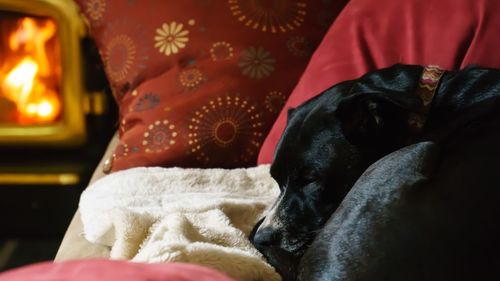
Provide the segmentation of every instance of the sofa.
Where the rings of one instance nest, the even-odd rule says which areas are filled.
[[[500,3],[491,0],[441,1],[356,0],[346,1],[326,0],[315,3],[304,1],[272,1],[272,8],[279,16],[259,19],[251,17],[262,11],[251,1],[230,0],[223,4],[210,1],[137,1],[119,1],[77,0],[100,49],[113,92],[120,110],[119,126],[92,178],[91,185],[108,176],[139,167],[174,167],[211,169],[215,168],[234,169],[272,163],[275,147],[285,127],[287,111],[337,83],[358,77],[368,71],[389,66],[395,63],[437,65],[446,69],[460,69],[470,64],[477,64],[488,67],[500,67],[500,53],[496,51],[500,21],[495,12],[500,10]],[[54,261],[95,258],[110,258],[111,246],[92,243],[84,238],[80,212],[76,211]],[[138,44],[141,40],[152,43],[145,46]]]

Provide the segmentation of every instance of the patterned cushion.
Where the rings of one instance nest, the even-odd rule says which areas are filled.
[[[471,64],[500,68],[500,54],[497,50],[500,43],[498,32],[500,25],[500,17],[496,16],[500,9],[500,1],[492,0],[442,0],[438,1],[428,0],[381,0],[377,1],[367,0],[351,0],[331,27],[323,41],[314,54],[307,68],[263,144],[258,159],[260,164],[272,162],[274,151],[286,124],[286,113],[288,108],[295,107],[329,87],[344,80],[354,79],[371,70],[387,67],[396,63],[430,65],[437,65],[449,69],[458,69]]]
[[[253,166],[262,142],[305,67],[311,54],[334,18],[348,0],[327,0],[317,1],[295,0],[229,0],[225,1],[213,0],[158,1],[154,0],[76,0],[91,25],[91,31],[97,43],[120,110],[120,142],[114,154],[112,169],[117,170],[138,166],[228,167]]]

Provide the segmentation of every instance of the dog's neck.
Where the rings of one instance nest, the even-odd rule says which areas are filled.
[[[419,80],[418,87],[416,93],[422,101],[422,108],[420,112],[415,112],[410,114],[408,122],[411,131],[414,135],[420,133],[426,122],[428,117],[433,100],[439,86],[441,79],[446,71],[437,66],[433,65],[423,66],[423,70]]]
[[[425,126],[420,133],[413,136],[418,140],[439,140],[443,141],[454,134],[458,130],[464,133],[466,128],[468,130],[474,127],[479,123],[494,119],[498,116],[500,105],[500,88],[497,81],[500,81],[500,71],[492,69],[481,68],[473,65],[465,68],[459,71],[446,71],[442,76],[437,84],[434,96],[425,119]]]

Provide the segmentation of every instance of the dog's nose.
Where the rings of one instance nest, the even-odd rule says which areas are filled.
[[[263,228],[259,228],[256,232],[253,238],[253,243],[257,248],[262,247],[267,247],[273,245],[275,245],[279,240],[278,234],[273,228],[269,227],[265,227]]]

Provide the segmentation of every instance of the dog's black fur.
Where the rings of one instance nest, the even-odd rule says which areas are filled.
[[[304,253],[355,182],[367,167],[383,156],[404,146],[418,141],[431,140],[439,144],[445,152],[454,154],[449,159],[471,163],[463,166],[462,173],[467,172],[471,175],[459,183],[448,177],[442,184],[458,185],[462,193],[460,199],[449,205],[458,208],[461,203],[467,203],[466,192],[487,195],[484,190],[473,185],[473,179],[481,178],[486,180],[478,181],[478,185],[491,187],[491,181],[500,186],[500,173],[494,173],[494,160],[497,166],[500,161],[500,149],[490,149],[493,143],[500,141],[499,129],[500,125],[500,71],[472,66],[456,72],[446,72],[440,82],[425,126],[416,136],[411,129],[408,120],[410,114],[423,112],[422,102],[416,91],[424,67],[413,65],[395,65],[388,68],[371,72],[358,79],[344,82],[334,86],[295,109],[289,110],[287,126],[276,150],[275,158],[271,167],[271,175],[279,183],[281,194],[264,220],[257,224],[251,237],[255,246],[282,275],[285,280],[295,280],[299,262]],[[323,256],[315,266],[315,273],[328,268],[328,255],[322,250]],[[308,253],[308,259],[315,256],[314,250],[328,247],[328,241],[316,241]],[[337,280],[323,275],[320,277],[302,280]],[[467,155],[475,160],[466,159],[456,155]],[[485,137],[485,133],[490,141],[484,144]],[[472,196],[477,202],[481,196]],[[307,261],[301,265],[311,265]],[[447,191],[454,192],[449,186]],[[452,162],[446,164],[453,166]]]

